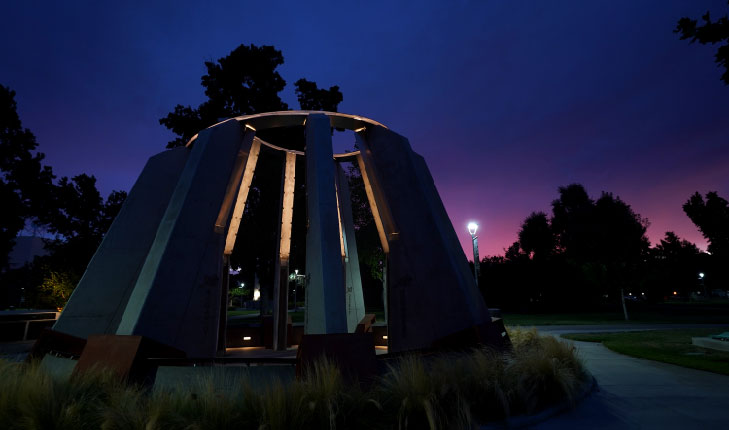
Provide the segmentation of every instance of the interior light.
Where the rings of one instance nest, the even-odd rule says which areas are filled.
[[[243,339],[245,341],[249,341],[251,340],[251,336],[244,336]]]

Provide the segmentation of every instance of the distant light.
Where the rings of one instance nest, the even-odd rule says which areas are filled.
[[[260,289],[256,289],[254,290],[253,299],[254,301],[258,301],[260,298]]]
[[[298,276],[298,269],[296,269],[294,271],[296,276],[297,274]]]
[[[640,294],[644,296],[646,294],[643,292]]]
[[[383,335],[382,338],[383,340],[387,340],[388,338],[388,336],[387,335]]]
[[[475,235],[478,228],[478,224],[475,222],[470,222],[467,227],[469,232],[471,236],[473,236]]]
[[[673,295],[677,295],[677,292],[675,291],[674,290]]]
[[[705,276],[706,275],[702,272],[701,271],[698,275],[700,279],[703,279]]]
[[[249,341],[251,340],[251,336],[244,336],[243,339],[245,341]]]
[[[632,296],[632,293],[627,294],[630,296]]]

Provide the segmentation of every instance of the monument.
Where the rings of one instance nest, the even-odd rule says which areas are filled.
[[[423,158],[413,151],[407,139],[375,121],[357,116],[331,112],[287,111],[243,116],[223,121],[200,132],[184,147],[167,150],[150,158],[52,331],[59,336],[87,341],[83,354],[97,341],[97,350],[123,336],[144,339],[157,346],[156,351],[173,351],[185,357],[212,357],[225,353],[224,327],[229,256],[233,250],[261,150],[284,152],[274,291],[274,349],[285,348],[293,195],[297,157],[305,157],[307,229],[306,238],[306,274],[305,335],[343,335],[353,333],[365,313],[348,182],[340,163],[346,161],[358,164],[385,258],[388,352],[396,352],[481,343],[503,344],[503,325],[495,324],[474,281],[465,256]],[[306,138],[305,151],[295,151],[258,138],[257,131],[278,127],[304,127]],[[338,154],[332,152],[332,128],[354,130],[357,151]]]

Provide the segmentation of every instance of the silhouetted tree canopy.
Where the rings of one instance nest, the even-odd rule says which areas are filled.
[[[196,133],[227,118],[264,112],[288,110],[288,105],[282,101],[279,94],[285,88],[286,82],[276,69],[285,62],[282,53],[271,46],[240,45],[228,55],[213,62],[205,62],[207,73],[201,79],[207,100],[197,107],[179,105],[159,122],[179,136],[167,144],[168,148],[185,145]],[[264,147],[261,151],[249,193],[243,218],[231,259],[233,267],[242,267],[238,279],[252,286],[257,275],[261,284],[264,301],[271,296],[277,239],[277,226],[279,222],[280,190],[284,160],[280,152]],[[305,165],[303,158],[297,159],[290,264],[291,269],[298,269],[303,272],[305,268],[305,248],[303,244],[306,232]],[[336,111],[343,98],[338,86],[333,86],[328,89],[319,89],[316,83],[300,78],[295,84],[297,96],[302,109]],[[257,131],[256,136],[266,141],[294,150],[303,150],[305,143],[304,126],[276,128]]]
[[[593,221],[594,217],[594,202],[589,197],[583,186],[579,184],[572,184],[565,187],[559,187],[559,199],[552,201],[552,209],[553,215],[551,220],[553,231],[556,236],[560,249],[576,259],[588,258],[595,254],[594,231],[595,225]]]
[[[645,234],[649,223],[633,211],[631,207],[618,197],[614,197],[611,193],[603,192],[601,196],[595,203],[595,237],[597,257],[606,264],[614,264],[623,265],[638,263],[649,246],[649,242]]]
[[[126,193],[114,190],[104,202],[96,186],[96,178],[82,173],[71,179],[64,177],[55,184],[51,167],[43,165],[44,154],[37,151],[38,144],[31,131],[23,128],[17,110],[14,91],[0,84],[0,200],[3,206],[0,212],[0,269],[5,269],[17,235],[29,223],[43,227],[46,233],[55,235],[55,239],[46,239],[46,248],[51,254],[39,258],[27,267],[2,273],[0,305],[11,303],[13,294],[10,289],[25,288],[29,300],[28,304],[38,306],[56,306],[66,299],[80,278],[88,263],[123,203]]]
[[[527,254],[530,254],[534,260],[545,260],[555,249],[555,239],[547,215],[543,212],[532,212],[525,220],[518,235],[520,248]]]
[[[287,83],[276,70],[284,61],[283,54],[272,46],[256,46],[252,44],[239,46],[228,55],[213,62],[204,62],[208,73],[202,76],[201,81],[208,99],[196,108],[179,104],[165,117],[158,121],[179,136],[168,143],[167,148],[183,146],[198,132],[225,119],[237,116],[266,112],[288,110],[288,105],[278,96]],[[338,86],[333,86],[328,90],[318,89],[316,83],[300,78],[296,83],[296,92],[302,109],[335,111],[343,98]]]
[[[609,304],[614,308],[621,288],[637,288],[640,284],[639,270],[644,263],[649,244],[645,234],[648,223],[632,210],[630,206],[611,193],[603,192],[598,200],[593,200],[581,184],[573,184],[558,188],[559,198],[552,202],[552,218],[543,212],[532,212],[524,221],[518,234],[519,240],[506,249],[504,257],[490,257],[483,260],[482,281],[478,285],[483,286],[489,305],[514,307],[523,311],[547,308],[569,310],[576,310],[602,303]]]
[[[0,213],[0,269],[6,268],[8,261],[8,256],[14,245],[14,239],[24,227],[27,221],[46,211],[46,198],[50,195],[52,182],[54,178],[51,168],[42,164],[44,154],[36,151],[37,145],[36,139],[30,130],[23,128],[17,110],[14,91],[0,84],[0,199],[3,203]]]
[[[302,110],[311,110],[337,112],[338,104],[343,101],[343,96],[338,86],[332,86],[327,90],[318,88],[316,83],[302,78],[295,82],[297,98]]]
[[[727,85],[729,85],[729,17],[725,15],[717,20],[712,21],[709,10],[702,17],[703,23],[699,26],[697,20],[686,17],[680,19],[674,32],[680,34],[680,40],[690,39],[691,43],[698,41],[701,44],[721,44],[718,48],[715,55],[715,62],[724,69],[721,79]]]
[[[708,250],[711,254],[725,258],[729,257],[729,202],[725,199],[721,197],[715,192],[710,192],[706,194],[706,201],[699,192],[695,192],[683,206],[684,211],[694,224],[698,227],[702,234],[708,241]]]

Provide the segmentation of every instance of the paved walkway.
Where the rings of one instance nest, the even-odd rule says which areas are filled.
[[[725,376],[642,359],[631,358],[611,351],[598,343],[574,342],[586,366],[598,381],[599,390],[581,402],[576,409],[529,428],[544,430],[553,429],[695,429],[707,430],[716,429],[729,429],[729,376]],[[583,326],[543,326],[538,328],[541,333],[557,335],[569,332],[595,332],[595,328]],[[611,328],[600,326],[600,331],[646,330],[648,326]],[[670,328],[660,324],[659,328]]]

